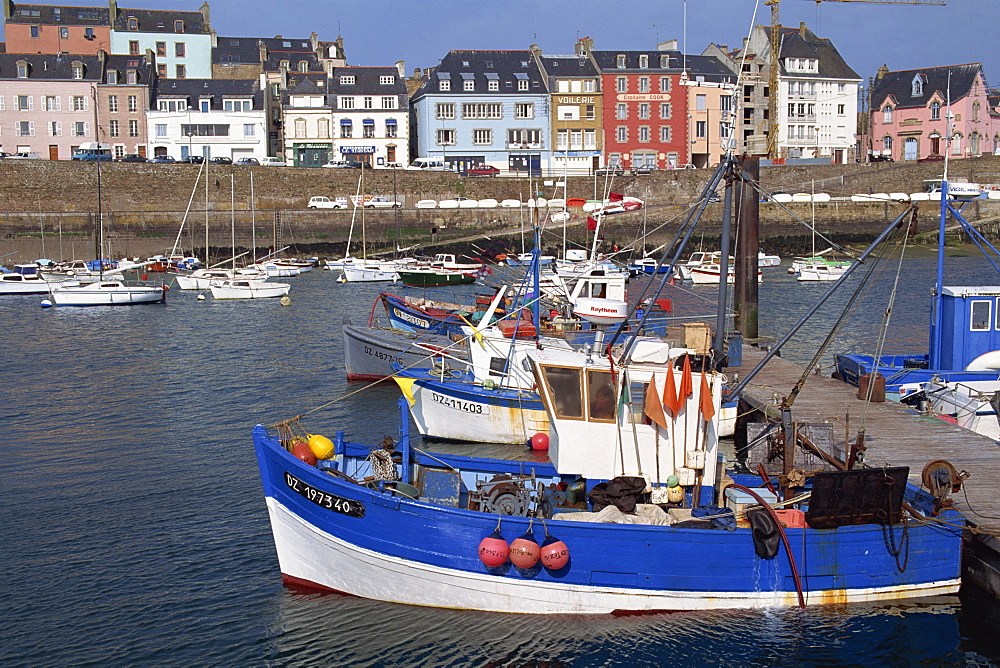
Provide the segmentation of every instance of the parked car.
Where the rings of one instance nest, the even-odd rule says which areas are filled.
[[[148,162],[158,164],[173,164],[177,161],[174,158],[168,155],[164,155],[162,156],[156,156],[148,160]]]
[[[387,197],[381,196],[374,196],[364,201],[364,208],[397,208],[401,207],[401,203],[397,201],[394,201]]]
[[[324,168],[349,169],[360,168],[361,163],[355,161],[333,160],[323,165]]]
[[[491,165],[478,165],[467,168],[464,172],[464,175],[472,177],[496,177],[500,172],[499,168]]]
[[[722,200],[719,195],[715,190],[708,195],[707,200],[708,203],[718,203]]]
[[[346,198],[339,198],[332,200],[328,197],[324,196],[314,196],[310,198],[307,207],[317,209],[321,208],[328,209],[343,209],[347,208],[347,202]]]
[[[611,175],[616,176],[623,176],[625,172],[624,168],[618,165],[614,165],[597,169],[595,173],[599,176]]]
[[[286,161],[282,157],[267,156],[260,159],[260,164],[263,166],[280,166],[282,167],[287,165]]]
[[[933,154],[924,157],[917,160],[918,163],[931,162],[935,162],[944,161],[944,155],[937,155]]]
[[[202,164],[204,161],[204,156],[189,155],[189,156],[184,157],[177,161],[178,163],[189,164]]]
[[[649,165],[644,165],[635,168],[632,170],[632,174],[637,176],[640,175],[650,175],[657,170],[657,167]]]
[[[893,162],[893,158],[889,155],[881,154],[871,154],[869,158],[869,162]],[[943,161],[943,156],[941,158]]]
[[[260,162],[257,158],[251,157],[244,157],[237,160],[233,163],[237,165],[250,166],[259,166]]]
[[[232,159],[228,157],[221,156],[219,157],[210,158],[209,163],[212,164],[231,164],[233,163]]]
[[[143,156],[138,154],[126,154],[116,159],[117,162],[138,163],[146,163],[147,159]]]
[[[17,152],[7,156],[8,159],[41,159],[41,157],[38,153],[28,152]]]

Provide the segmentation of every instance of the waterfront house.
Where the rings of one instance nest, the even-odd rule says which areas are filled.
[[[280,106],[282,117],[280,124],[283,130],[284,157],[288,165],[315,167],[322,166],[330,160],[333,152],[332,110],[328,94],[328,76],[324,73],[290,73],[285,69],[282,83],[278,90],[284,90]]]
[[[40,4],[28,4],[16,3],[12,0],[2,0],[4,11],[4,25],[6,52],[11,53],[44,53],[49,54],[68,53],[86,55],[96,55],[100,49],[111,53],[111,28],[108,7],[55,6]]]
[[[561,55],[543,55],[538,47],[533,45],[531,49],[539,69],[546,78],[547,87],[550,94],[551,122],[549,142],[553,148],[552,159],[552,169],[557,173],[588,174],[603,165],[602,150],[604,140],[603,123],[603,106],[600,74],[592,60],[585,54]]]
[[[334,151],[333,159],[363,162],[373,167],[406,166],[409,137],[409,106],[405,80],[404,63],[400,60],[395,67],[336,67],[330,76],[329,91],[330,105],[333,111]]]
[[[412,127],[417,132],[416,157],[440,157],[448,167],[460,170],[468,166],[488,164],[505,171],[524,174],[538,174],[549,167],[551,158],[549,96],[544,76],[530,50],[451,50],[411,97],[414,121]]]
[[[110,19],[112,23],[111,36],[111,52],[115,54],[141,55],[150,48],[156,56],[157,75],[162,78],[183,79],[207,79],[212,77],[212,39],[209,6],[205,1],[198,12],[186,11],[118,8],[116,0],[109,0]]]
[[[126,154],[147,155],[147,133],[146,114],[149,108],[155,73],[155,56],[148,50],[143,56],[121,55],[110,55],[105,58],[103,75],[97,86],[99,141],[110,144],[113,156],[119,158]]]
[[[890,71],[884,66],[880,68],[871,88],[871,122],[870,149],[874,155],[886,156],[895,160],[913,160],[942,157],[947,148],[949,102],[951,107],[952,138],[950,153],[953,158],[974,157],[991,153],[1000,154],[1000,117],[992,107],[984,73],[981,63],[966,64],[896,71]]]

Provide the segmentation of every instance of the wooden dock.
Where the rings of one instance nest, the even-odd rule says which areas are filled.
[[[845,422],[849,427],[852,441],[860,427],[865,427],[865,462],[872,467],[884,463],[909,466],[909,482],[919,486],[922,468],[929,462],[940,459],[947,460],[960,472],[965,471],[970,474],[961,492],[953,495],[954,505],[972,523],[986,527],[1000,528],[1000,446],[992,440],[936,418],[922,415],[909,406],[893,402],[873,403],[866,408],[864,401],[857,398],[857,388],[826,376],[810,375],[792,407],[792,418],[798,422],[834,422],[837,439],[846,435]],[[742,392],[742,399],[758,410],[774,414],[784,397],[788,395],[803,373],[803,367],[775,356]],[[1000,599],[1000,537],[974,533],[964,566],[964,577],[973,581]],[[743,346],[743,367],[730,367],[725,371],[731,376],[737,372],[742,379],[765,355],[764,351],[753,347]]]

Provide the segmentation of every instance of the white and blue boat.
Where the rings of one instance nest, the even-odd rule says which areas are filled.
[[[405,399],[400,399],[402,428],[396,445],[362,445],[337,432],[332,442],[306,433],[297,420],[254,429],[253,437],[280,568],[285,582],[397,603],[522,614],[613,613],[795,606],[885,601],[956,593],[959,587],[962,520],[957,511],[945,509],[931,521],[933,498],[905,483],[907,468],[817,472],[807,496],[786,493],[780,507],[750,476],[727,475],[718,464],[718,416],[722,379],[716,372],[692,373],[692,390],[673,416],[655,415],[647,400],[650,383],[665,397],[668,382],[681,392],[683,374],[673,376],[676,351],[649,343],[636,351],[644,361],[611,368],[606,359],[563,350],[539,350],[528,354],[551,425],[548,460],[482,458],[426,452],[410,445]],[[881,489],[867,506],[853,501],[847,513],[838,512],[847,488]]]
[[[867,374],[881,374],[884,378],[886,395],[899,399],[900,392],[935,379],[945,383],[1000,381],[1000,285],[957,286],[944,284],[945,225],[950,214],[964,231],[982,247],[986,245],[996,256],[1000,254],[960,213],[973,195],[960,189],[950,188],[946,180],[941,183],[941,192],[951,193],[951,197],[942,197],[939,230],[937,275],[930,317],[928,354],[885,354],[877,357],[871,354],[847,353],[835,355],[836,377],[857,386]]]

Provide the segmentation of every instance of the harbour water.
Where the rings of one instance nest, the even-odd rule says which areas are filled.
[[[41,310],[39,296],[9,297],[0,302],[7,334],[3,345],[4,401],[0,423],[0,514],[2,518],[0,658],[1,665],[335,665],[402,666],[984,665],[1000,662],[1000,604],[967,591],[958,597],[886,606],[669,614],[630,617],[520,616],[408,607],[286,587],[281,583],[250,438],[251,427],[319,409],[302,420],[317,434],[344,429],[352,440],[378,440],[397,431],[396,387],[345,381],[340,326],[343,317],[366,323],[374,297],[386,284],[338,284],[334,272],[315,271],[293,279],[290,307],[273,300],[221,302],[171,290],[166,306]],[[926,344],[927,303],[934,272],[934,260],[907,260],[885,350],[921,350]],[[761,290],[762,334],[780,335],[829,285],[797,283],[781,269],[766,270]],[[885,307],[873,299],[884,286],[862,299],[862,307],[831,350],[872,346]],[[835,315],[831,306],[784,355],[803,362],[815,351]],[[711,314],[714,288],[671,290],[678,311]],[[952,283],[987,284],[985,262],[964,258],[950,261],[949,272],[966,275]],[[894,265],[880,283],[892,286]],[[471,295],[469,288],[453,288],[455,295]]]

